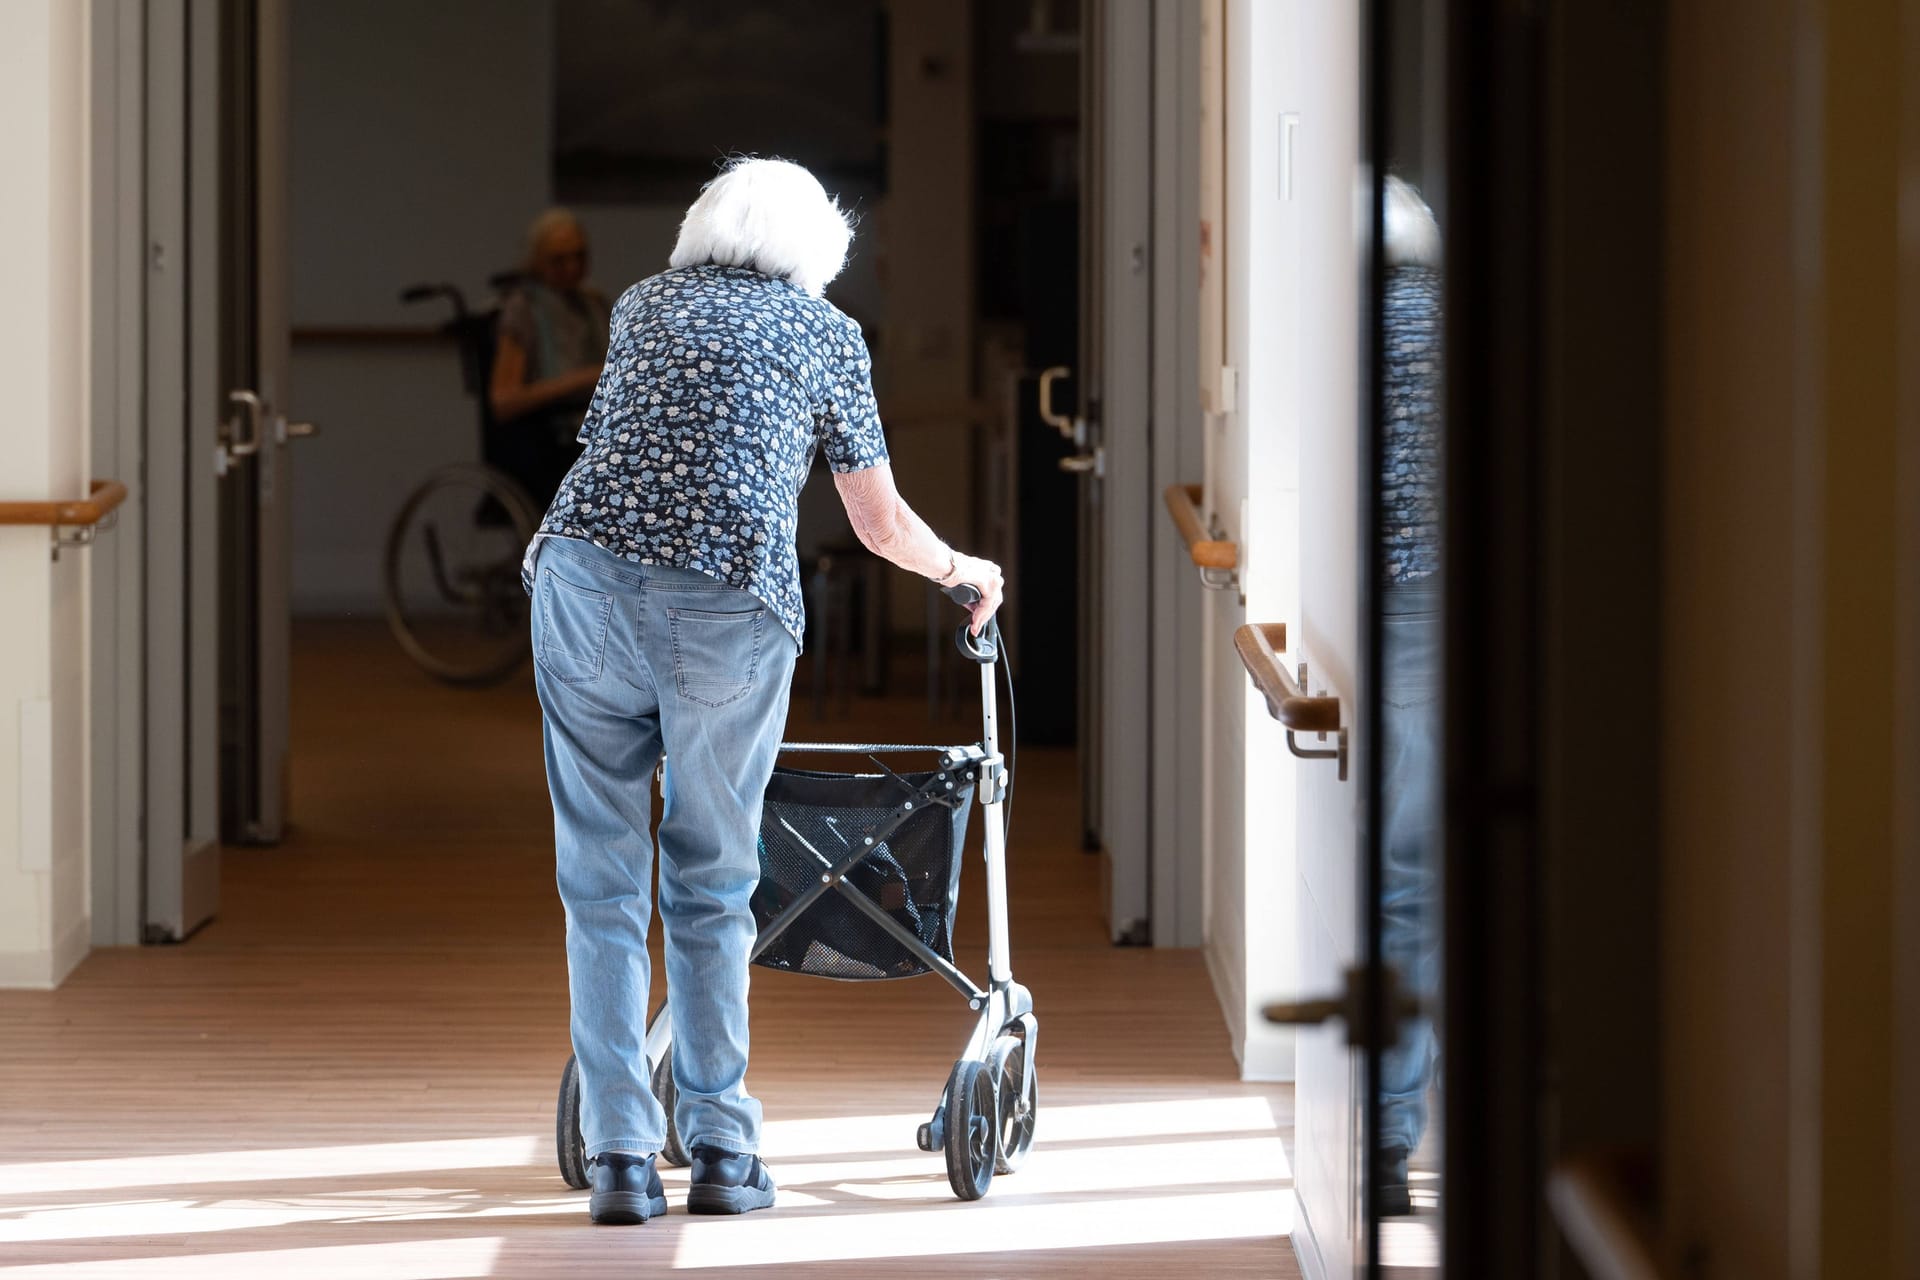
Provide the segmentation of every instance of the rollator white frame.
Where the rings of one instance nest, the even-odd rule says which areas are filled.
[[[947,790],[971,776],[983,816],[988,920],[988,983],[983,989],[845,879],[904,820],[914,804],[906,801],[900,816],[865,839],[861,850],[835,862],[783,821],[789,835],[820,862],[821,878],[762,928],[752,951],[756,959],[825,892],[838,890],[926,967],[958,990],[978,1016],[931,1120],[919,1126],[916,1142],[923,1151],[946,1151],[950,1184],[962,1199],[978,1199],[996,1173],[1016,1170],[1032,1141],[1036,1103],[1037,1020],[1030,991],[1013,979],[1006,872],[1007,806],[1012,780],[999,744],[997,672],[1002,658],[998,625],[990,623],[985,635],[975,638],[964,624],[955,636],[958,649],[981,670],[982,740],[965,745],[782,742],[781,753],[869,755],[935,752],[941,757],[938,778]],[[668,1162],[684,1165],[687,1157],[672,1126],[671,1070],[665,1070],[674,1034],[668,1005],[664,1001],[648,1024],[643,1047],[650,1077],[667,1092],[660,1099],[669,1117]],[[578,1078],[572,1060],[563,1078],[556,1137],[562,1174],[572,1186],[586,1185],[584,1146],[578,1129]],[[995,1075],[1018,1051],[1019,1081]],[[956,1145],[949,1142],[954,1123],[966,1126],[966,1141]],[[991,1089],[991,1115],[982,1115],[982,1088]],[[971,587],[947,592],[964,605]]]

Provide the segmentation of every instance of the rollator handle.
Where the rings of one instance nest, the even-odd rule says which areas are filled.
[[[996,661],[998,656],[997,629],[990,623],[988,629],[981,636],[973,636],[968,623],[962,623],[956,632],[955,643],[961,654],[973,662],[984,664]],[[956,604],[969,609],[982,598],[981,592],[973,584],[964,582],[940,588]]]

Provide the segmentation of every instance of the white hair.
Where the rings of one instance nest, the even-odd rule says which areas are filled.
[[[1416,265],[1437,268],[1442,265],[1442,239],[1437,223],[1429,207],[1413,187],[1398,177],[1387,176],[1383,204],[1386,259],[1390,266]]]
[[[787,280],[816,297],[842,271],[852,234],[851,222],[819,182],[806,168],[785,160],[748,157],[731,162],[723,172],[706,185],[685,216],[669,263],[673,269],[708,263],[746,267]]]

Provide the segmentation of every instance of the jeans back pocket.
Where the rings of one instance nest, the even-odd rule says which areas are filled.
[[[739,699],[751,689],[756,674],[764,614],[763,608],[734,612],[716,612],[669,607],[668,612],[676,687],[683,699],[708,707],[720,707]]]
[[[536,660],[556,679],[564,683],[586,683],[599,679],[602,669],[612,599],[607,594],[570,583],[543,564],[539,574],[539,624],[536,642]]]

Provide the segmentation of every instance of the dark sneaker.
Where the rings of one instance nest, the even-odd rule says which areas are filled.
[[[1405,1148],[1392,1147],[1381,1150],[1379,1176],[1380,1211],[1383,1216],[1404,1216],[1413,1212],[1410,1194],[1408,1165],[1409,1153]]]
[[[733,1153],[713,1146],[698,1145],[692,1148],[691,1180],[687,1200],[687,1212],[698,1214],[737,1214],[773,1206],[776,1192],[775,1182],[758,1156]]]
[[[653,1155],[610,1152],[594,1158],[590,1163],[590,1213],[593,1223],[613,1225],[639,1224],[667,1213],[667,1201]]]

